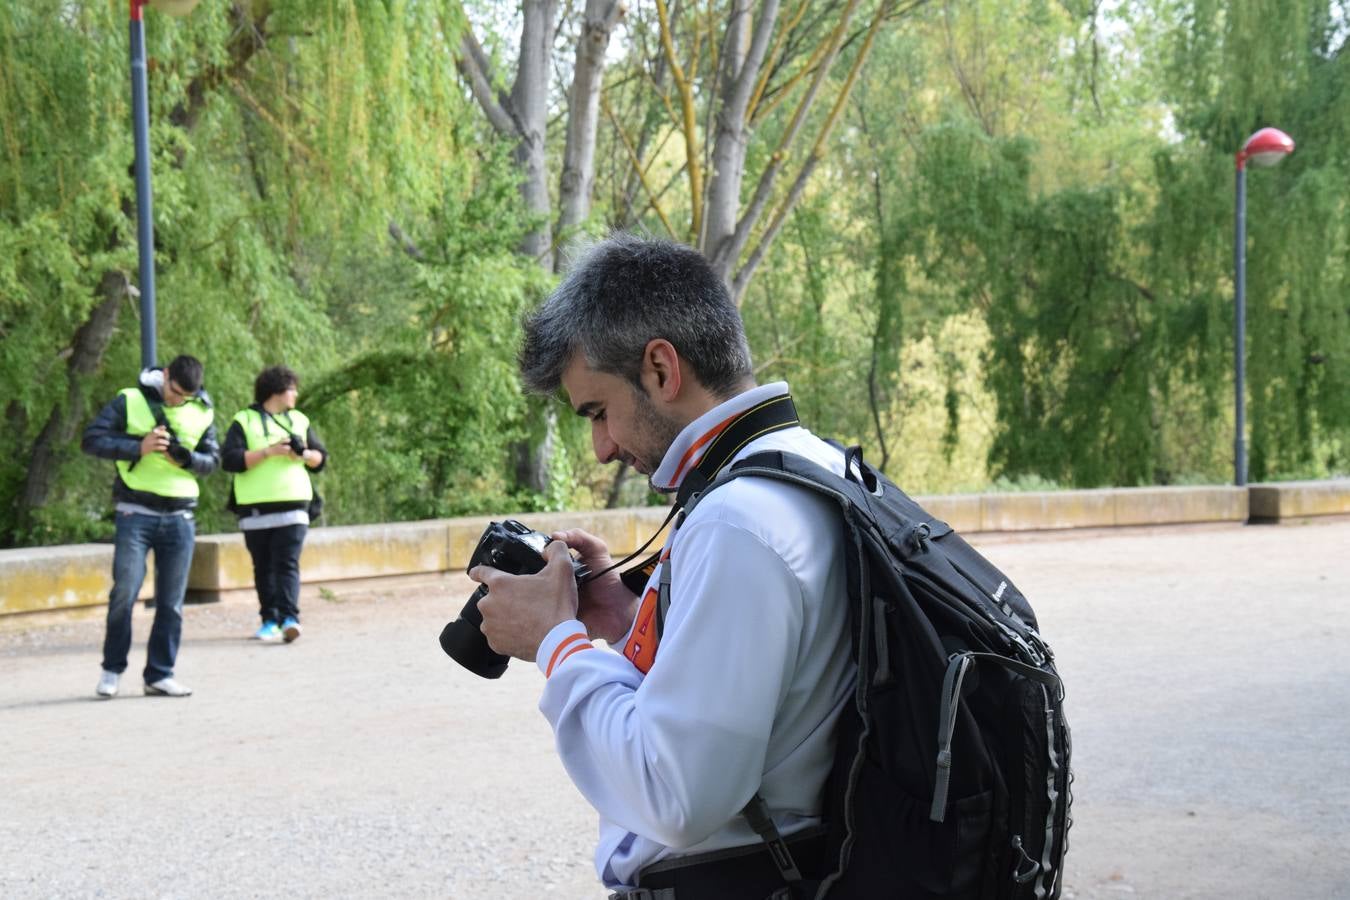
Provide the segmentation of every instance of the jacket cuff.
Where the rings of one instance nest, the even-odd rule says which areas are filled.
[[[570,657],[581,651],[595,649],[588,636],[586,627],[577,619],[561,622],[552,629],[539,646],[536,657],[536,663],[542,673],[548,678]]]

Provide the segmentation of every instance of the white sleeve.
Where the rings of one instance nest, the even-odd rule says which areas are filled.
[[[556,655],[539,707],[554,728],[559,754],[574,783],[600,815],[630,831],[679,850],[699,843],[736,816],[760,785],[771,728],[796,663],[802,620],[802,591],[795,576],[777,553],[745,529],[715,519],[685,524],[672,553],[672,599],[656,659],[645,679],[627,658],[612,652],[575,652],[559,645],[570,636],[575,647],[580,623],[562,623],[540,647],[540,665]]]

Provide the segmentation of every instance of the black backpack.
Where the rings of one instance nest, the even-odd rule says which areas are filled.
[[[801,879],[794,866],[779,864],[795,898],[975,898],[991,900],[1059,898],[1070,823],[1070,735],[1063,711],[1063,687],[1029,604],[1016,586],[944,523],[929,514],[851,448],[845,452],[849,478],[842,478],[796,455],[777,451],[755,454],[730,467],[688,499],[686,515],[706,493],[741,476],[776,478],[821,493],[839,504],[844,528],[854,653],[860,671],[853,701],[841,717],[836,755],[824,805],[832,867],[819,881]],[[771,826],[756,826],[776,854],[781,843]]]

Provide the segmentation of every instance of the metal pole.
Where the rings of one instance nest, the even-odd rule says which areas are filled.
[[[134,134],[137,231],[139,258],[139,299],[141,319],[141,362],[143,369],[157,366],[153,216],[152,205],[146,64],[142,11],[144,0],[130,0],[130,41],[133,130]]]
[[[1244,391],[1245,357],[1245,159],[1240,153],[1237,159],[1236,178],[1235,243],[1234,247],[1235,271],[1235,341],[1234,345],[1235,369],[1235,431],[1234,484],[1239,487],[1247,485],[1247,464],[1245,440],[1245,396]]]

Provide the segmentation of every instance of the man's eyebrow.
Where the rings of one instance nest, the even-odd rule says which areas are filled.
[[[575,409],[575,413],[580,417],[590,418],[592,414],[598,411],[601,405],[598,401],[589,401],[582,404]]]

